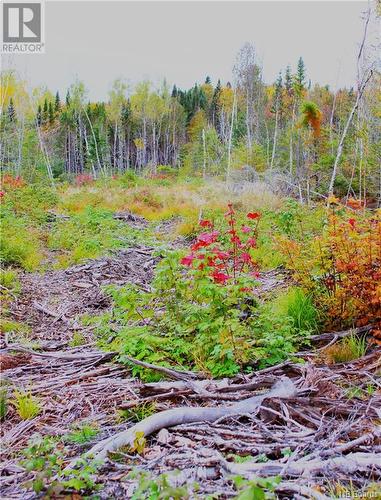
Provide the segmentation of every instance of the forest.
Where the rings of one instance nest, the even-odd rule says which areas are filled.
[[[205,79],[189,88],[143,81],[133,86],[120,79],[113,81],[106,101],[91,101],[85,83],[76,79],[64,94],[44,86],[32,88],[15,69],[2,69],[0,81],[0,163],[1,167],[0,258],[1,337],[0,341],[1,497],[9,499],[62,498],[179,500],[184,499],[277,499],[381,498],[381,77],[379,57],[373,57],[367,42],[368,25],[378,13],[368,8],[357,56],[357,82],[353,87],[336,89],[312,82],[303,57],[281,69],[274,83],[266,83],[254,44],[246,42],[235,57],[231,81]]]

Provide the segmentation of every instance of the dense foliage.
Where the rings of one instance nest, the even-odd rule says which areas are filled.
[[[0,162],[5,170],[30,179],[47,175],[51,179],[77,177],[77,184],[87,184],[104,174],[120,174],[126,171],[145,172],[149,176],[167,179],[174,168],[204,176],[223,175],[233,180],[239,175],[252,180],[261,176],[284,192],[295,194],[302,200],[327,193],[339,145],[352,109],[357,109],[356,118],[351,121],[341,152],[338,171],[334,176],[334,188],[339,197],[355,196],[371,205],[379,195],[381,150],[380,119],[380,75],[375,72],[358,104],[359,89],[340,89],[334,92],[327,86],[313,85],[308,80],[303,60],[299,60],[294,74],[289,66],[279,76],[274,84],[265,84],[254,48],[246,44],[239,52],[234,70],[234,83],[211,82],[210,78],[188,90],[183,90],[174,85],[171,91],[166,84],[156,89],[148,82],[141,82],[132,92],[120,79],[114,82],[107,102],[89,102],[85,85],[77,80],[68,90],[65,99],[45,88],[36,88],[30,96],[24,83],[12,72],[2,72],[0,84],[1,100],[0,118],[1,140]]]

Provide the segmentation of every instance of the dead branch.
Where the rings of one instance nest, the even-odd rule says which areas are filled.
[[[273,389],[266,393],[246,399],[231,406],[211,407],[182,407],[169,410],[153,415],[143,420],[129,429],[104,440],[100,442],[89,450],[86,456],[93,456],[97,459],[104,459],[109,451],[114,451],[121,447],[128,445],[132,447],[137,433],[143,433],[144,436],[148,436],[161,429],[187,423],[204,422],[213,422],[222,417],[252,413],[258,408],[265,399],[272,398],[288,398],[296,395],[296,388],[292,381],[288,378],[284,377],[274,385]]]

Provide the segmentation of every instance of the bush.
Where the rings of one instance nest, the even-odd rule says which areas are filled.
[[[152,292],[144,292],[138,287],[130,285],[120,288],[112,287],[108,289],[114,300],[113,320],[121,326],[114,346],[130,356],[156,364],[195,368],[216,377],[233,375],[243,368],[275,363],[285,358],[294,349],[295,333],[291,318],[278,322],[265,307],[259,305],[253,294],[253,289],[257,284],[258,268],[250,253],[255,249],[260,213],[248,212],[245,224],[239,225],[231,204],[219,232],[210,220],[200,220],[202,230],[187,256],[173,251],[157,266]],[[97,329],[101,342],[109,337],[111,316],[108,312],[102,319]],[[147,376],[142,368],[132,366],[133,373]]]
[[[281,248],[288,258],[288,266],[292,269],[297,280],[314,295],[314,300],[326,317],[326,328],[341,329],[356,326],[361,326],[372,323],[376,337],[381,334],[381,221],[379,215],[375,217],[357,215],[353,218],[353,212],[337,206],[337,200],[333,199],[326,227],[322,234],[309,242],[300,243],[290,239],[284,240]]]

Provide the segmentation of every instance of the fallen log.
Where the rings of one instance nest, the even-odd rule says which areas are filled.
[[[336,473],[354,474],[360,472],[372,471],[381,477],[381,463],[379,454],[373,453],[356,452],[347,455],[324,459],[320,457],[309,460],[303,458],[294,462],[286,463],[279,461],[270,461],[263,463],[245,462],[247,463],[237,463],[229,462],[222,457],[220,458],[222,467],[229,473],[242,475],[249,478],[256,474],[267,476],[280,475],[290,477],[313,477],[317,475],[327,476]]]
[[[98,460],[106,458],[108,452],[115,451],[124,446],[128,446],[133,447],[137,433],[142,433],[143,436],[148,436],[161,429],[171,427],[182,424],[200,422],[213,422],[223,417],[249,414],[258,409],[264,400],[270,398],[289,398],[295,396],[297,392],[295,385],[288,377],[283,377],[276,383],[270,391],[241,401],[230,406],[212,407],[184,407],[167,410],[153,415],[143,420],[129,429],[105,439],[98,443],[89,450],[86,455],[88,457],[93,457]]]

